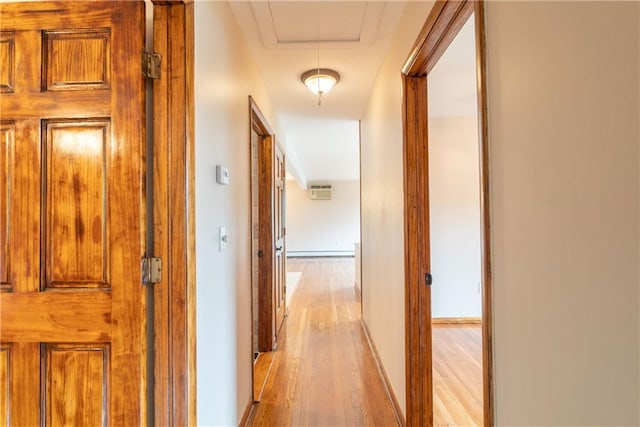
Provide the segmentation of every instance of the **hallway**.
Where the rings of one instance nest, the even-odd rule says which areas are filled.
[[[288,271],[302,271],[301,281],[290,306],[279,349],[275,357],[261,400],[249,425],[256,426],[355,426],[364,425],[393,426],[397,425],[390,400],[387,396],[360,322],[360,302],[354,290],[354,258],[288,258]]]

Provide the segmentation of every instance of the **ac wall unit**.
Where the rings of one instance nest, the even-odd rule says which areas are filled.
[[[312,200],[332,200],[332,185],[310,185],[310,196]]]

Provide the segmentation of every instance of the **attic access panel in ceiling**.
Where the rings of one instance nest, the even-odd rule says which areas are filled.
[[[274,49],[288,49],[309,48],[309,44],[315,44],[318,40],[324,47],[345,48],[361,48],[371,46],[375,41],[386,2],[356,1],[343,2],[325,1],[294,2],[289,1],[250,2],[264,47]]]

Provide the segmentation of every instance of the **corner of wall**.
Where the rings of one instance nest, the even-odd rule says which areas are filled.
[[[368,329],[392,388],[404,415],[406,403],[405,378],[404,246],[403,191],[401,92],[401,69],[417,36],[425,21],[433,2],[407,2],[399,24],[386,57],[376,79],[361,125],[361,150],[362,274],[363,321]]]

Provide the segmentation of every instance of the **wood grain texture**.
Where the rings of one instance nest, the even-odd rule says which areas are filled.
[[[389,397],[392,403],[392,407],[394,411],[394,415],[399,426],[404,427],[406,424],[403,408],[401,407],[393,390],[391,382],[389,379],[376,347],[366,323],[361,318],[361,322],[367,342],[376,362],[377,367],[384,384],[386,393]],[[356,287],[356,298],[361,301],[361,295]]]
[[[300,285],[291,303],[279,346],[262,396],[248,425],[259,426],[355,426],[361,425],[392,426],[397,425],[391,402],[386,393],[373,356],[369,348],[360,321],[360,306],[353,287],[354,275],[354,260],[347,258],[320,258],[316,259],[289,259],[289,271],[302,271]]]
[[[42,292],[32,293],[14,292],[2,294],[2,309],[0,313],[1,337],[3,341],[14,342],[88,342],[92,341],[107,342],[111,340],[112,332],[111,298],[107,292]]]
[[[11,353],[10,352],[9,385],[9,413],[11,426],[35,426],[44,424],[44,414],[39,411],[34,411],[34,404],[39,404],[41,396],[41,378],[40,374],[41,356],[41,345],[38,343],[10,343]],[[37,366],[37,370],[32,368]]]
[[[140,260],[143,254],[144,218],[143,184],[145,83],[140,71],[140,54],[144,40],[144,2],[50,2],[1,4],[0,14],[3,30],[14,35],[15,82],[11,92],[0,93],[0,121],[13,123],[15,143],[9,158],[8,278],[12,291],[0,293],[2,340],[11,344],[10,399],[11,423],[15,425],[78,424],[95,421],[77,414],[97,414],[114,425],[141,425],[147,416],[143,399],[145,347],[145,302],[141,285]],[[97,407],[96,401],[82,408],[74,406],[80,398],[67,398],[60,384],[52,380],[49,406],[41,396],[46,384],[46,349],[57,343],[109,348],[109,366],[100,379],[90,373],[95,371],[93,359],[66,357],[48,360],[59,367],[60,378],[79,387],[107,387],[111,391]],[[52,76],[51,84],[58,82],[74,90],[48,91],[47,76]],[[103,34],[117,35],[106,43]],[[97,289],[109,282],[109,290]],[[55,413],[47,413],[47,408],[57,408]]]
[[[108,411],[106,405],[109,400],[108,395],[109,350],[107,345],[98,346],[94,345],[85,346],[54,344],[47,344],[44,350],[45,366],[44,370],[45,382],[46,426],[82,425],[89,426],[109,426]]]
[[[443,0],[435,3],[403,68],[405,82],[403,123],[405,139],[405,173],[418,178],[428,165],[428,156],[415,156],[415,147],[422,143],[421,134],[414,129],[426,127],[427,116],[425,90],[414,90],[414,85],[426,84],[429,73],[467,20],[475,11],[476,33],[478,88],[480,159],[482,242],[482,286],[483,310],[482,317],[484,405],[484,425],[493,425],[493,376],[492,333],[491,250],[489,238],[490,216],[488,199],[489,193],[487,126],[484,25],[484,3],[480,1],[451,1]],[[417,381],[411,369],[421,363],[431,364],[429,351],[423,354],[422,349],[427,348],[431,336],[429,320],[427,327],[415,327],[411,324],[425,325],[415,318],[421,311],[413,308],[411,301],[420,294],[414,291],[411,275],[418,271],[409,268],[417,255],[412,253],[410,247],[414,238],[409,229],[423,230],[418,240],[428,243],[428,215],[420,215],[419,210],[414,207],[415,193],[420,194],[419,186],[405,178],[405,229],[407,262],[406,277],[407,353],[407,423],[412,426],[413,413],[432,413],[430,398],[426,388],[411,386]],[[432,421],[417,418],[415,425],[431,425]],[[411,342],[416,340],[423,346],[419,351]],[[418,180],[428,184],[428,177],[424,176]],[[428,199],[422,200],[423,206],[428,206]],[[422,401],[427,403],[425,408],[420,407]],[[419,340],[414,334],[424,334]]]
[[[15,50],[14,46],[15,40],[15,34],[12,32],[4,32],[3,30],[0,34],[0,93],[8,93],[13,92],[15,71]]]
[[[46,263],[43,288],[109,288],[108,226],[107,215],[109,207],[109,198],[106,175],[109,165],[110,125],[109,121],[79,120],[45,121],[43,127],[44,177],[43,181],[44,207],[43,215],[46,221],[45,242]]]
[[[108,29],[92,29],[79,31],[45,31],[43,35],[44,39],[44,49],[43,90],[48,91],[106,89],[110,88],[111,74],[110,58],[111,34]]]
[[[429,238],[428,157],[427,134],[427,83],[425,78],[404,76],[403,83],[404,105],[403,114],[404,136],[403,140],[405,236],[405,324],[406,346],[406,421],[408,426],[432,425],[431,360],[431,307],[430,288],[425,285],[425,274],[430,271]]]
[[[257,151],[257,177],[252,176],[252,180],[257,179],[258,207],[257,219],[258,229],[258,254],[252,252],[252,257],[258,257],[258,276],[257,280],[258,290],[258,352],[273,351],[277,347],[276,336],[276,297],[275,293],[276,255],[275,197],[275,137],[268,122],[253,98],[249,96],[250,135],[252,131],[258,136]]]
[[[154,255],[163,258],[164,279],[161,284],[154,287],[155,316],[155,424],[160,425],[195,425],[195,256],[194,199],[193,45],[193,6],[178,2],[154,3],[154,50],[162,56],[161,70],[162,78],[154,81]]]
[[[268,352],[260,353],[254,362],[253,371],[253,385],[254,389],[253,391],[254,401],[258,402],[260,399],[270,371],[273,364],[273,360],[277,352],[271,351],[273,352]]]
[[[483,397],[482,334],[480,325],[434,325],[432,330],[433,336],[433,382],[434,404],[434,426],[472,426],[483,425]]]
[[[275,259],[274,212],[273,208],[274,198],[274,153],[275,143],[273,135],[259,135],[258,152],[258,178],[259,206],[258,210],[259,236],[259,246],[262,256],[259,256],[259,269],[258,282],[259,292],[258,296],[259,304],[258,348],[260,352],[269,351],[276,349],[275,288]]]
[[[111,2],[113,24],[112,33],[118,35],[112,39],[112,122],[112,154],[110,160],[110,187],[111,207],[108,213],[111,220],[109,237],[113,243],[110,256],[112,284],[111,288],[113,325],[112,330],[110,386],[111,425],[142,424],[146,419],[146,402],[143,398],[146,381],[146,301],[141,283],[140,260],[145,252],[144,244],[146,237],[146,206],[144,198],[146,149],[145,80],[140,71],[139,53],[144,49],[144,27],[145,19],[144,2]],[[115,286],[115,277],[121,278],[120,286]]]
[[[192,425],[197,425],[196,344],[196,272],[195,185],[195,88],[194,84],[195,64],[194,3],[190,0],[184,0],[185,6],[185,50],[184,54],[186,65],[185,77],[186,83],[185,101],[186,115],[186,169],[187,185],[186,200],[187,218],[186,235],[187,267],[186,276],[187,280],[186,287],[186,315],[187,329],[186,348],[187,354],[186,358],[187,362],[186,370],[187,380],[186,388],[187,412],[188,418],[185,424]]]
[[[11,396],[10,384],[11,348],[11,344],[0,344],[0,425],[5,426],[10,425],[10,408],[9,403]]]
[[[439,0],[434,5],[423,27],[416,40],[403,69],[404,74],[412,76],[424,76],[430,72],[474,10],[474,2],[463,0]]]
[[[484,425],[490,426],[495,424],[494,413],[493,342],[493,295],[492,250],[490,237],[491,225],[490,196],[491,190],[490,181],[487,88],[486,57],[486,38],[484,13],[485,9],[484,0],[475,1],[474,11],[476,32],[476,67],[478,95],[478,129],[480,165],[479,169],[481,189],[480,193],[482,261],[482,341]]]
[[[13,156],[13,148],[15,144],[15,127],[13,123],[4,123],[0,122],[0,291],[11,291],[11,285],[9,281],[9,274],[10,264],[9,255],[10,227],[9,227],[11,215],[10,191],[10,184],[12,172]]]
[[[274,218],[273,216],[274,239],[274,294],[275,328],[276,341],[280,330],[283,324],[287,309],[286,304],[286,254],[284,230],[285,210],[285,184],[286,180],[285,173],[285,156],[279,146],[275,143],[273,163],[274,162],[273,204]]]

